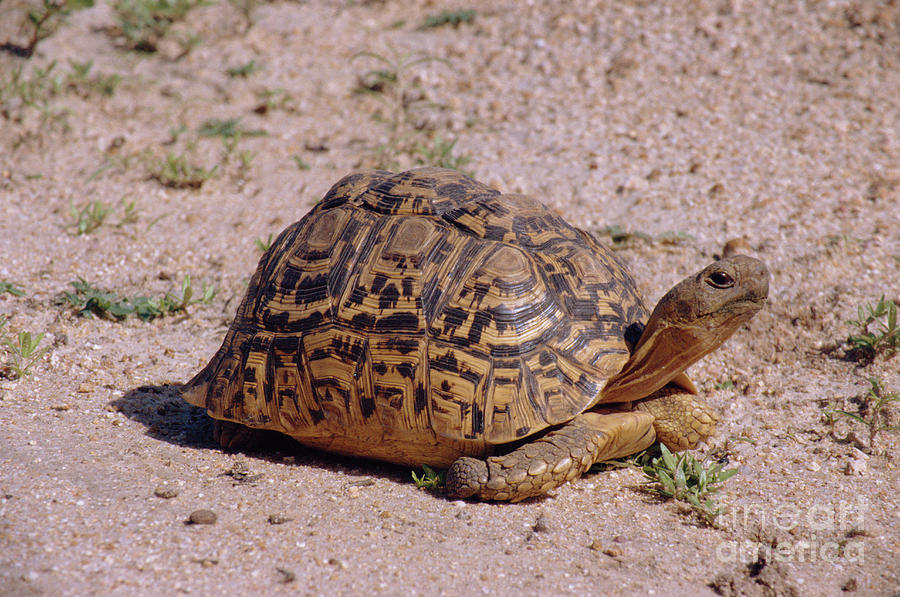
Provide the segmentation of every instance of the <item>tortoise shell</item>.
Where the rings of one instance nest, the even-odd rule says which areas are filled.
[[[211,361],[185,388],[185,398],[218,419],[286,433],[302,443],[331,451],[408,464],[447,464],[460,455],[485,455],[497,445],[512,442],[565,422],[598,402],[606,381],[621,370],[648,314],[629,272],[610,250],[531,197],[499,192],[451,170],[424,168],[396,174],[380,170],[353,174],[340,180],[306,216],[282,232],[261,260],[223,344]]]

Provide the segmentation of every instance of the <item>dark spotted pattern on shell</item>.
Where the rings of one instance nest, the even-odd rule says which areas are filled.
[[[564,422],[596,403],[606,382],[627,361],[626,331],[648,319],[630,274],[608,249],[529,196],[502,194],[454,171],[425,168],[397,174],[381,171],[358,172],[339,181],[306,217],[284,230],[261,260],[222,347],[206,367],[186,386],[185,398],[208,409],[212,417],[287,433],[303,443],[333,451],[410,464],[446,464],[461,454],[486,454],[490,445],[511,442]]]

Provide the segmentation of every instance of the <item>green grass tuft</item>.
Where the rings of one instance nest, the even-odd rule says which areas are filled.
[[[121,75],[115,74],[110,75],[104,74],[98,74],[90,75],[93,65],[93,60],[82,62],[68,59],[71,71],[66,78],[66,88],[85,98],[93,94],[108,97],[114,95],[122,79]]]
[[[427,465],[422,465],[423,474],[419,475],[414,471],[410,471],[417,488],[432,491],[440,490],[444,485],[446,472],[442,471],[436,471]]]
[[[6,364],[0,368],[0,376],[16,379],[22,378],[30,374],[30,368],[48,352],[49,348],[38,349],[45,333],[33,334],[28,331],[21,331],[11,336],[7,332],[8,317],[4,317],[0,322],[0,346],[6,354]]]
[[[94,0],[41,0],[40,5],[36,6],[30,3],[25,4],[26,8],[27,23],[22,24],[21,30],[28,29],[28,41],[23,45],[8,43],[0,44],[0,48],[22,58],[29,58],[33,55],[38,43],[52,35],[66,22],[66,18],[74,11],[92,7],[94,4]],[[13,7],[6,8],[3,12],[9,13]]]
[[[78,236],[92,233],[103,225],[115,210],[103,201],[97,200],[77,208],[74,203],[70,203],[70,217],[69,228],[72,234]],[[122,197],[120,204],[120,214],[116,227],[134,223],[138,220],[138,211],[135,206],[135,200],[129,201]]]
[[[863,425],[868,429],[869,433],[868,451],[874,448],[878,434],[883,431],[894,432],[900,431],[900,426],[896,422],[898,411],[896,407],[900,402],[900,392],[891,392],[886,389],[879,378],[873,377],[868,379],[870,387],[863,396],[852,399],[858,406],[856,411],[834,408],[829,408],[824,411],[826,422],[832,426],[832,434],[835,419],[834,415],[840,415]]]
[[[713,524],[715,519],[724,510],[709,496],[721,489],[721,484],[739,472],[736,468],[724,470],[721,464],[708,465],[704,462],[698,461],[690,454],[686,452],[674,456],[665,445],[660,444],[661,456],[651,458],[642,468],[650,489],[662,496],[689,503],[696,513],[708,524]]]
[[[183,20],[192,9],[206,4],[206,0],[117,0],[112,6],[118,20],[116,31],[124,37],[126,45],[129,49],[145,52],[156,52],[159,44],[175,23]],[[194,40],[188,40],[182,45],[183,49],[191,45]]]
[[[215,174],[218,168],[218,164],[209,169],[190,163],[187,153],[177,154],[170,152],[161,162],[154,166],[149,166],[151,177],[167,187],[182,189],[198,189]]]
[[[429,146],[423,143],[417,144],[414,149],[414,156],[418,164],[423,165],[427,165],[458,170],[471,176],[472,174],[463,170],[464,167],[471,162],[471,157],[465,154],[460,154],[454,155],[454,149],[458,140],[446,141],[437,135]]]
[[[435,15],[431,15],[427,17],[419,28],[422,30],[435,28],[449,25],[454,27],[458,27],[462,24],[469,24],[473,22],[477,14],[476,10],[466,9],[461,10],[445,10]]]
[[[112,212],[111,208],[102,201],[96,200],[80,208],[76,208],[73,202],[70,205],[70,214],[71,218],[70,227],[75,235],[80,235],[89,234],[102,226],[107,217]]]
[[[271,247],[273,240],[273,234],[270,233],[265,241],[258,238],[254,240],[255,246],[263,253],[267,252]]]
[[[862,360],[870,362],[878,355],[882,353],[889,358],[900,352],[900,328],[897,317],[898,305],[894,300],[886,299],[883,294],[877,303],[858,306],[858,318],[846,323],[856,329],[856,333],[852,333],[847,340],[851,348],[851,353],[855,353]]]
[[[63,301],[68,303],[78,314],[84,317],[94,316],[119,322],[130,315],[135,315],[144,321],[151,321],[159,317],[185,311],[190,304],[209,304],[218,290],[214,287],[203,284],[200,298],[195,298],[190,276],[185,276],[182,283],[180,295],[168,293],[162,297],[152,297],[140,296],[126,297],[114,292],[101,289],[82,279],[70,283],[74,292],[63,292]]]
[[[269,133],[262,129],[246,129],[239,127],[240,119],[236,118],[227,120],[217,119],[210,119],[205,121],[198,129],[198,134],[203,137],[210,137],[219,136],[225,138],[232,138],[246,136],[265,136]]]
[[[8,281],[0,281],[0,294],[8,293],[14,296],[20,297],[25,295],[24,290],[13,283]]]
[[[249,62],[239,66],[227,68],[225,72],[229,77],[236,78],[246,78],[257,71],[258,67],[253,59]]]
[[[298,154],[291,155],[291,157],[294,162],[299,170],[307,171],[311,169],[311,165],[304,161],[302,157]]]

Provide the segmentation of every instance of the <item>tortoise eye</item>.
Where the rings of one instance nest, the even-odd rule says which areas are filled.
[[[721,271],[717,271],[710,274],[707,279],[707,283],[714,287],[723,289],[732,287],[735,283],[735,280],[727,273]]]

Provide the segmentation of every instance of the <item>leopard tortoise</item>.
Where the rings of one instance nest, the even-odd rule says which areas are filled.
[[[451,170],[424,168],[401,173],[366,171],[342,178],[306,216],[282,232],[263,256],[222,345],[209,364],[184,387],[184,398],[216,418],[215,433],[223,447],[236,447],[257,429],[277,430],[312,448],[414,466],[449,467],[445,483],[449,496],[514,501],[541,494],[581,475],[595,462],[636,453],[658,440],[673,449],[688,449],[713,432],[717,416],[700,398],[683,370],[722,343],[765,304],[769,274],[761,261],[742,255],[723,258],[674,286],[649,314],[630,273],[613,252],[529,196],[501,193]]]

